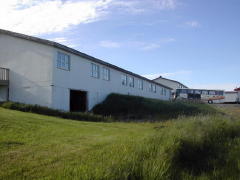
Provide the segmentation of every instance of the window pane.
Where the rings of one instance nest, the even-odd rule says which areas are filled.
[[[139,89],[143,89],[143,81],[142,80],[138,80],[138,87]]]
[[[187,94],[187,90],[186,89],[182,89],[181,92],[183,94]]]
[[[199,90],[195,90],[195,94],[201,94],[201,91]]]
[[[126,75],[122,75],[121,78],[122,85],[127,85],[127,76]]]
[[[110,70],[107,68],[103,68],[103,79],[106,80],[110,80]]]
[[[215,91],[209,91],[209,95],[216,95]]]
[[[66,70],[70,70],[70,56],[66,54],[59,52],[58,51],[57,58],[57,68],[63,69]]]
[[[99,78],[99,74],[100,76],[99,71],[99,66],[95,64],[92,64],[92,77]]]
[[[134,87],[134,78],[133,77],[129,77],[129,85],[130,87]]]
[[[156,92],[156,85],[151,86],[153,87],[153,92]]]
[[[208,91],[204,90],[202,91],[202,95],[208,95]]]

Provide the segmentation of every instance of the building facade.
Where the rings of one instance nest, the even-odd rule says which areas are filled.
[[[172,88],[173,91],[176,91],[176,89],[184,89],[188,88],[188,87],[181,83],[177,81],[165,78],[161,76],[155,79],[152,80],[158,83],[162,84],[171,88]]]
[[[55,42],[50,41],[8,31],[0,30],[0,67],[5,68],[10,76],[1,85],[1,75],[0,78],[0,101],[4,101],[8,100],[16,102],[31,104],[35,104],[65,111],[86,111],[90,110],[97,104],[102,102],[110,93],[114,93],[139,96],[150,98],[165,100],[169,100],[171,96],[171,88],[163,84],[152,81],[141,76],[78,51]]]
[[[240,91],[225,91],[225,97],[224,102],[227,103],[239,103],[240,101]]]
[[[158,83],[162,84],[168,87],[172,88],[171,94],[171,98],[175,99],[176,95],[176,90],[179,89],[188,89],[188,87],[181,83],[177,81],[165,78],[164,78],[161,76],[155,79],[152,80]]]

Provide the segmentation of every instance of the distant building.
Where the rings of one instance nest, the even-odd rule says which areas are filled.
[[[225,98],[224,102],[227,103],[239,103],[240,101],[240,91],[225,91]]]
[[[171,88],[172,88],[172,98],[175,98],[177,88],[178,89],[187,89],[189,88],[185,85],[175,80],[165,78],[161,76],[155,79],[152,80],[158,83],[162,84]]]
[[[184,89],[188,88],[187,86],[175,80],[165,78],[161,76],[155,79],[152,80],[158,83],[162,84],[171,88],[175,91],[177,90],[175,89]]]
[[[139,96],[156,99],[165,100],[170,100],[171,96],[171,88],[156,81],[153,81],[139,75],[116,66],[73,49],[55,42],[26,35],[0,29],[0,101],[4,101],[8,100],[16,102],[31,104],[35,104],[65,111],[86,111],[90,110],[97,104],[102,102],[110,93],[114,93]]]

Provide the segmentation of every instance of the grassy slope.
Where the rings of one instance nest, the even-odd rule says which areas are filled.
[[[35,178],[46,179],[107,179],[158,179],[162,180],[171,179],[225,179],[238,179],[240,172],[240,122],[229,117],[225,116],[200,116],[177,119],[158,123],[103,123],[81,122],[61,119],[45,116],[8,110],[0,108],[0,179],[20,179],[24,178],[29,179]],[[231,111],[235,117],[239,117],[237,109]]]
[[[93,113],[103,115],[112,116],[118,119],[121,118],[124,120],[129,119],[144,119],[153,120],[170,119],[178,117],[180,115],[190,116],[202,114],[212,114],[216,112],[214,108],[206,104],[202,104],[196,103],[175,101],[173,102],[169,101],[165,101],[154,99],[145,98],[137,96],[133,96],[117,94],[110,94],[103,102],[97,105],[93,109]]]
[[[24,176],[43,177],[53,171],[60,171],[62,170],[65,162],[69,168],[74,165],[67,163],[73,161],[77,158],[81,158],[86,153],[90,153],[90,152],[108,144],[112,144],[125,139],[140,139],[152,133],[152,129],[153,125],[148,123],[135,124],[131,123],[97,123],[81,122],[61,119],[45,116],[8,110],[0,108],[0,179],[4,177]]]

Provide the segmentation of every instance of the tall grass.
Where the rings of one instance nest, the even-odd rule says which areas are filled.
[[[96,148],[96,150],[83,157],[79,163],[78,161],[73,169],[65,168],[63,174],[58,175],[68,179],[75,179],[75,178],[92,180],[109,179],[117,179],[121,180],[136,179],[136,180],[143,179],[147,180],[152,179],[164,180],[173,179],[179,180],[194,179],[238,179],[240,171],[239,165],[240,161],[240,152],[238,149],[240,146],[240,123],[229,119],[225,119],[220,116],[198,116],[200,117],[180,118],[178,122],[171,122],[169,127],[169,122],[165,126],[157,127],[155,135],[140,141],[127,140],[106,146],[103,148]]]
[[[136,96],[123,95],[117,94],[110,94],[101,104],[97,105],[93,108],[93,112],[97,114],[106,115],[111,115],[115,117],[121,117],[126,119],[130,118],[131,119],[137,119],[150,118],[157,117],[157,119],[161,118],[165,118],[169,119],[172,118],[176,118],[179,116],[183,115],[187,116],[201,114],[211,114],[216,112],[216,110],[210,106],[206,104],[182,102],[175,102],[163,101],[154,99],[150,99]]]

